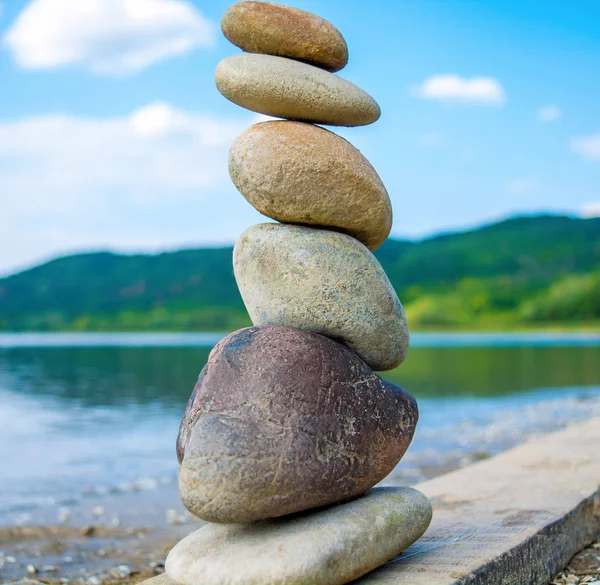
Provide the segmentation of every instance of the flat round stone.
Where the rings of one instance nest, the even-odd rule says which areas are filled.
[[[166,572],[175,582],[186,585],[342,585],[358,578],[395,557],[423,535],[431,522],[432,514],[430,502],[421,492],[410,488],[374,488],[361,497],[349,502],[312,512],[282,519],[239,525],[207,524],[184,539],[173,548],[166,560]]]
[[[380,115],[380,109],[376,101],[365,92],[353,84],[333,74],[316,67],[293,60],[275,56],[255,54],[240,54],[223,59],[216,68],[216,84],[218,89],[227,99],[247,109],[271,116],[331,125],[348,126],[358,126],[370,124],[376,121]]]
[[[349,499],[362,493],[380,481],[394,469],[411,442],[418,419],[417,403],[409,393],[377,376],[350,350],[342,344],[316,334],[281,326],[246,328],[230,335],[214,348],[194,390],[181,424],[177,451],[181,463],[179,481],[180,494],[186,509],[202,519],[218,523],[245,522],[281,516]]]
[[[352,349],[374,370],[387,370],[397,367],[405,358],[409,340],[408,328],[403,308],[381,265],[369,250],[353,237],[332,231],[300,226],[270,223],[253,226],[241,235],[234,248],[234,274],[244,302],[254,325],[278,324],[318,333],[344,342]]]
[[[228,40],[246,52],[273,55],[299,60],[332,72],[340,70],[348,63],[348,50],[345,40],[337,28],[327,21],[311,13],[289,6],[269,2],[245,1],[231,6],[223,16],[221,23],[223,33]]]
[[[282,222],[335,228],[355,237],[372,250],[378,248],[389,235],[392,224],[392,208],[388,194],[376,171],[362,154],[346,140],[328,130],[306,123],[287,121],[256,123],[234,141],[229,154],[229,172],[234,183],[243,196],[262,214]]]

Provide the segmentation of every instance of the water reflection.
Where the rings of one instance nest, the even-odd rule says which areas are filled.
[[[383,374],[389,379],[405,387],[417,396],[435,397],[464,395],[475,396],[498,396],[516,392],[542,388],[558,388],[570,386],[594,386],[600,384],[600,347],[560,347],[526,346],[522,347],[425,347],[412,348],[404,365],[394,371]]]
[[[12,523],[18,513],[38,515],[53,505],[52,522],[61,506],[83,506],[107,494],[118,499],[132,490],[168,486],[169,501],[177,502],[175,482],[177,470],[174,447],[180,417],[199,373],[207,359],[210,347],[178,346],[159,347],[155,338],[147,347],[75,347],[0,347],[0,524]],[[546,343],[524,346],[497,344],[492,347],[450,346],[446,337],[441,348],[424,345],[413,347],[405,364],[398,369],[382,374],[418,396],[422,416],[412,447],[392,477],[408,483],[446,466],[455,466],[476,453],[493,453],[520,441],[533,432],[548,430],[600,412],[600,345],[554,346]],[[147,513],[165,502],[163,494],[159,503],[136,500]]]
[[[167,409],[185,404],[209,353],[209,348],[169,347],[130,348],[126,347],[80,348],[54,348],[28,348],[0,350],[0,387],[24,394],[51,396],[85,405],[124,406],[128,404],[147,404],[156,402]],[[413,347],[406,362],[399,369],[382,373],[384,377],[406,388],[417,397],[496,396],[542,388],[559,388],[569,386],[594,386],[600,384],[600,347],[532,347]]]

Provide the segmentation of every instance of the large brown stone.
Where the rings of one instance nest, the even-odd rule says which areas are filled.
[[[287,121],[273,121],[253,125],[233,142],[229,156],[229,169],[232,180],[244,197],[262,214],[282,222],[313,225],[336,228],[358,239],[373,251],[388,237],[392,224],[392,209],[388,194],[376,171],[362,154],[347,141],[332,132],[311,124]]]
[[[215,79],[218,90],[230,101],[250,110],[271,116],[330,125],[347,126],[359,126],[374,123],[380,116],[380,108],[376,101],[362,89],[336,75],[310,65],[289,59],[269,55],[244,53],[228,57],[221,61],[217,67]]]
[[[245,328],[230,335],[214,348],[194,390],[182,422],[178,442],[178,455],[181,462],[179,484],[182,501],[188,510],[204,520],[223,523],[246,522],[280,516],[348,499],[360,494],[384,478],[396,465],[410,444],[418,417],[416,402],[408,392],[379,378],[350,350],[341,344],[316,334],[279,326]]]
[[[226,38],[246,52],[267,54],[300,60],[333,72],[340,70],[348,63],[348,51],[346,43],[340,32],[329,22],[311,13],[289,6],[268,2],[245,1],[239,2],[228,9],[221,21],[222,31]]]

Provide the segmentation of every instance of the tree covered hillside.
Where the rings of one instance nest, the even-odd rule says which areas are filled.
[[[507,328],[523,324],[560,323],[600,320],[600,218],[582,219],[558,216],[539,216],[515,218],[467,232],[447,234],[416,242],[389,239],[376,253],[405,306],[412,327],[474,327]],[[207,248],[150,255],[122,255],[104,252],[67,256],[0,280],[0,330],[229,330],[250,324],[232,275],[231,248]]]

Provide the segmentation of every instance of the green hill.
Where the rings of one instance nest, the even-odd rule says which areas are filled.
[[[447,234],[416,242],[389,239],[376,253],[405,306],[413,327],[464,327],[508,328],[545,323],[564,323],[600,320],[600,218],[582,219],[560,216],[517,217],[467,232]],[[155,255],[121,255],[104,252],[67,256],[0,280],[0,330],[229,330],[250,324],[234,281],[231,264],[231,248],[187,250]]]

